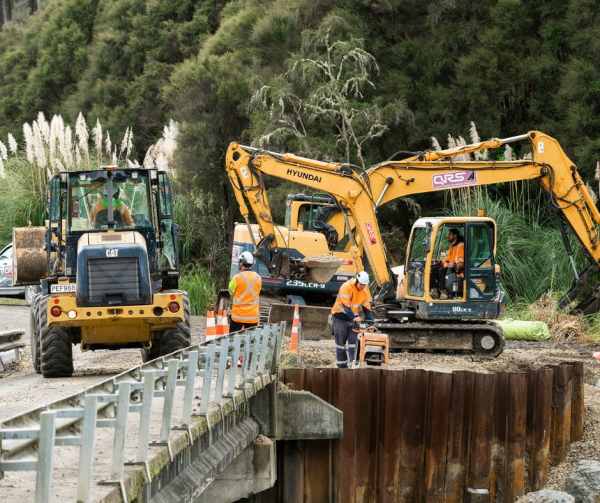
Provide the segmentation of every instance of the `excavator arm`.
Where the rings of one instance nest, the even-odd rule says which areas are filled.
[[[375,202],[370,199],[370,190],[366,181],[347,165],[318,161],[288,154],[279,154],[231,143],[226,154],[226,169],[243,216],[248,224],[248,211],[247,202],[255,216],[261,230],[262,238],[257,247],[257,258],[261,258],[260,248],[266,243],[271,251],[271,259],[267,265],[272,274],[286,276],[285,251],[287,244],[284,236],[279,233],[273,221],[263,181],[263,175],[268,175],[294,182],[331,195],[345,215],[351,214],[354,218],[363,212],[371,213]],[[380,240],[373,241],[375,235],[379,236],[377,220],[373,219],[367,227],[356,228],[362,242],[369,242],[378,246],[371,246],[367,253],[370,262],[379,264],[386,261],[385,250]],[[358,247],[354,241],[354,236],[350,235],[351,245],[350,253],[360,269],[362,264]],[[278,257],[284,257],[282,262],[278,262]]]
[[[555,139],[539,131],[532,131],[526,134],[504,139],[494,139],[471,145],[440,151],[430,151],[399,161],[384,162],[368,169],[371,191],[370,200],[375,199],[377,203],[369,213],[363,213],[357,216],[357,224],[375,219],[377,207],[395,199],[417,194],[462,187],[477,186],[524,180],[538,180],[542,188],[549,196],[566,249],[574,269],[575,279],[571,288],[560,302],[561,307],[565,307],[582,293],[593,276],[600,272],[600,252],[596,225],[600,223],[600,214],[574,164],[566,155]],[[513,161],[455,161],[458,155],[495,148],[508,143],[527,140],[531,142],[533,149],[533,159]],[[572,251],[564,229],[563,220],[568,223],[581,243],[590,264],[581,274],[577,271],[572,255]],[[595,291],[576,307],[585,313],[597,311],[600,306],[600,293]],[[387,262],[371,262],[372,269],[379,271],[376,277],[389,281],[385,275],[388,269]],[[380,240],[379,234],[374,238]]]

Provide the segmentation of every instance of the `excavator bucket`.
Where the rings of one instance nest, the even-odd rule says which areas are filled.
[[[306,266],[308,273],[308,280],[317,283],[326,283],[330,281],[341,264],[343,260],[332,255],[325,254],[323,255],[316,255],[306,258]]]
[[[306,339],[315,340],[331,338],[332,334],[331,325],[329,319],[331,308],[329,307],[306,306],[300,305],[299,310],[302,337]],[[294,304],[271,303],[270,308],[268,323],[278,323],[282,321],[286,321],[286,335],[290,337],[295,306]]]

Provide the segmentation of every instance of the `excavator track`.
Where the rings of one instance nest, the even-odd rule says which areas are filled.
[[[503,352],[505,341],[503,330],[496,323],[475,321],[466,323],[462,322],[411,321],[403,323],[385,322],[376,322],[374,326],[381,332],[387,334],[389,338],[390,350],[406,350],[463,351],[475,354],[483,357],[492,359],[497,357]]]

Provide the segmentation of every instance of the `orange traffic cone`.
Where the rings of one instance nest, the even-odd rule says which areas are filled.
[[[206,337],[206,341],[214,339],[217,335],[217,329],[214,316],[214,311],[208,311],[207,314]]]
[[[216,333],[217,337],[221,337],[223,334],[223,313],[221,308],[219,308],[218,311],[217,323],[216,328]]]
[[[299,315],[299,306],[300,305],[296,304],[294,314],[292,328],[290,344],[289,349],[290,352],[295,352],[298,348],[298,325],[300,320]]]
[[[222,335],[226,336],[229,335],[228,320],[228,314],[226,309],[223,310],[222,325]]]

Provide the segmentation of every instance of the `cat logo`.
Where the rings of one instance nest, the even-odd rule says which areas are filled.
[[[109,258],[114,258],[118,257],[118,249],[107,249],[106,252],[106,257]]]

